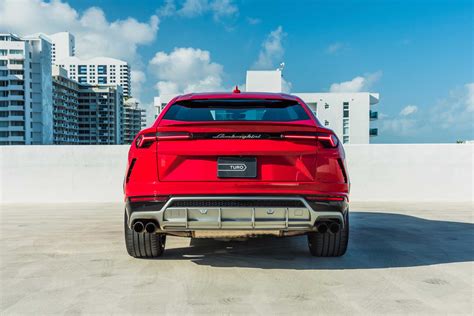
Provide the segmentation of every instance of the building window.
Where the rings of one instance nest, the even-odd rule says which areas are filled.
[[[344,102],[343,105],[343,116],[344,118],[348,118],[349,116],[349,102]]]
[[[101,84],[107,84],[107,77],[98,77],[98,83]]]
[[[0,49],[0,56],[6,56],[7,54],[7,50],[5,49]]]
[[[327,103],[325,103],[325,107],[324,105],[325,109],[329,109],[329,104]]]
[[[21,55],[23,54],[23,50],[12,49],[8,51],[10,52],[8,53],[13,54],[21,54]]]
[[[97,71],[99,75],[103,75],[107,74],[107,65],[98,65],[97,70]]]
[[[78,68],[78,73],[82,75],[87,74],[87,65],[79,65]]]
[[[329,126],[329,121],[325,120],[324,123],[325,126]]]
[[[344,144],[349,143],[349,136],[343,136],[343,142]]]
[[[87,83],[87,77],[83,76],[79,76],[78,78],[78,82],[81,83]]]
[[[349,121],[348,119],[344,119],[343,122],[343,133],[344,135],[348,135],[349,133]]]

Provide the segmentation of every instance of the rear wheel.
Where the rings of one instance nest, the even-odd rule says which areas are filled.
[[[322,257],[334,257],[343,256],[347,250],[349,235],[349,211],[347,210],[344,217],[345,224],[343,229],[336,233],[324,232],[326,233],[314,232],[308,233],[308,243],[310,252],[313,256]]]
[[[133,229],[129,228],[127,215],[125,214],[124,220],[125,240],[126,248],[129,255],[136,258],[153,258],[160,257],[163,253],[165,248],[166,236],[165,234],[148,233],[146,232],[140,233],[136,233]]]

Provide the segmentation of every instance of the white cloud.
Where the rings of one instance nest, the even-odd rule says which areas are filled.
[[[474,112],[474,83],[469,83],[465,85],[466,93],[466,111],[469,112]]]
[[[134,95],[138,100],[143,90],[143,86],[145,85],[146,81],[146,77],[145,72],[144,72],[140,70],[131,70],[131,79],[132,91]]]
[[[287,94],[291,93],[292,85],[293,84],[289,81],[285,80],[286,79],[282,77],[282,92],[285,93],[289,93]]]
[[[212,14],[214,20],[218,21],[224,18],[228,18],[236,16],[239,12],[238,7],[234,4],[232,0],[185,0],[179,8],[178,7],[175,0],[167,0],[163,6],[158,11],[161,16],[169,16],[176,15],[189,18],[200,16],[208,13]]]
[[[400,115],[403,116],[408,116],[413,114],[417,112],[418,108],[417,106],[413,105],[407,105],[407,106],[403,108],[400,112]]]
[[[459,139],[474,139],[474,83],[467,83],[464,86],[451,90],[446,98],[441,99],[434,105],[423,110],[416,106],[411,105],[404,107],[396,117],[380,117],[381,129],[381,134],[390,134],[396,136],[409,136],[420,141],[439,142],[453,142]]]
[[[253,68],[258,69],[275,69],[279,63],[283,61],[284,49],[282,42],[286,34],[281,26],[278,26],[275,30],[271,31],[263,43],[258,58],[253,67]]]
[[[378,81],[382,77],[382,73],[383,72],[379,71],[374,73],[370,73],[363,76],[358,76],[349,81],[342,82],[338,83],[333,83],[330,87],[329,92],[357,92],[368,91],[374,83]]]
[[[340,42],[336,42],[331,44],[326,48],[326,53],[330,54],[334,54],[342,50],[346,45],[344,43]]]
[[[223,68],[220,64],[212,62],[209,51],[192,48],[175,48],[171,53],[157,52],[149,64],[151,71],[156,74],[158,81],[155,86],[160,94],[175,94],[191,92],[216,91],[223,90],[222,85]]]
[[[256,25],[260,23],[261,23],[261,19],[257,18],[249,17],[246,18],[248,24],[252,25]]]
[[[140,22],[131,17],[124,19],[112,21],[107,20],[104,11],[97,7],[91,7],[80,13],[73,8],[68,3],[55,0],[48,2],[37,0],[1,0],[0,5],[0,29],[23,35],[41,32],[48,34],[64,31],[69,31],[76,36],[76,52],[78,57],[85,58],[100,56],[107,56],[124,59],[130,62],[139,62],[139,57],[137,51],[138,46],[151,43],[155,39],[158,30],[159,20],[157,16],[152,15],[147,22]]]
[[[234,16],[238,14],[238,8],[232,2],[232,0],[215,0],[210,3],[210,6],[213,13],[213,16],[215,20],[220,20],[221,18],[230,17]]]

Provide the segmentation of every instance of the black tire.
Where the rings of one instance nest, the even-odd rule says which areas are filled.
[[[344,229],[341,229],[338,233],[334,234],[328,232],[324,233],[314,232],[308,233],[308,242],[309,248],[311,255],[319,257],[336,257],[343,256],[347,249],[349,237],[349,212],[347,209],[345,216],[345,222]]]
[[[137,233],[129,228],[127,215],[125,214],[124,220],[125,240],[126,248],[129,255],[136,258],[155,258],[160,257],[163,253],[165,248],[166,236],[165,234],[160,234],[152,233],[152,234],[145,232],[141,233]]]

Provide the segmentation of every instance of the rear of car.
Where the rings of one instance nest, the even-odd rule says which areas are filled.
[[[157,257],[163,253],[167,234],[197,238],[218,238],[251,237],[264,235],[287,236],[307,234],[311,253],[316,256],[340,256],[346,252],[349,231],[348,208],[349,181],[345,164],[344,150],[332,130],[322,127],[303,101],[291,95],[262,93],[215,93],[211,94],[194,94],[177,97],[168,104],[152,126],[139,133],[130,149],[124,186],[126,195],[125,234],[127,250],[133,257]]]

